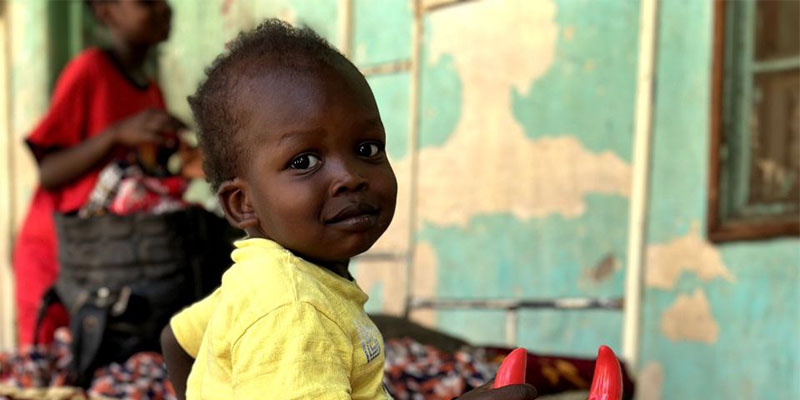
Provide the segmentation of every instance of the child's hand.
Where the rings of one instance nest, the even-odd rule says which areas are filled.
[[[162,110],[153,109],[149,109],[140,112],[116,124],[112,128],[113,140],[115,144],[122,145],[128,147],[135,147],[144,144],[161,144],[165,142],[167,135],[173,134],[178,130],[185,128],[185,126],[181,121]]]
[[[458,400],[532,400],[537,398],[538,394],[535,388],[531,385],[527,384],[515,385],[511,385],[496,389],[492,389],[493,380],[484,385],[459,397]]]

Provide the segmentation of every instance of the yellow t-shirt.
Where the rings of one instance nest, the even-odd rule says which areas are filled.
[[[170,321],[170,326],[177,341],[183,349],[193,358],[197,358],[201,343],[207,326],[216,305],[219,301],[221,294],[221,289],[219,288],[208,296],[188,307],[172,317]]]
[[[363,309],[367,296],[355,283],[297,257],[276,243],[265,239],[248,239],[237,242],[232,257],[235,263],[223,276],[221,287],[210,296],[181,312],[170,323],[176,338],[188,353],[196,357],[187,385],[187,399],[388,399],[382,385],[384,358],[383,339]],[[207,319],[207,328],[201,328]]]

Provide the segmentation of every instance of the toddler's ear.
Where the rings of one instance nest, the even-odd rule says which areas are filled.
[[[246,183],[238,178],[221,183],[217,193],[218,199],[228,221],[234,227],[244,230],[258,226],[258,218],[249,200],[246,189]]]

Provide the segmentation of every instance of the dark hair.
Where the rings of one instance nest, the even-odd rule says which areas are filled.
[[[228,46],[228,51],[218,56],[206,70],[206,79],[188,100],[199,128],[198,139],[205,156],[203,167],[206,177],[215,192],[220,184],[237,176],[240,168],[249,156],[244,140],[235,136],[241,127],[242,111],[235,109],[239,106],[235,94],[242,89],[239,84],[258,74],[264,74],[265,68],[281,68],[285,71],[307,70],[320,65],[346,65],[355,68],[346,58],[310,28],[297,28],[276,19],[268,19],[250,32],[241,33]]]
[[[83,3],[91,16],[93,18],[98,22],[97,19],[96,10],[96,6],[99,1],[100,0],[83,0]]]
[[[83,2],[85,6],[89,11],[92,17],[96,19],[97,21],[96,6],[99,4],[105,2],[112,1],[114,0],[83,0]]]

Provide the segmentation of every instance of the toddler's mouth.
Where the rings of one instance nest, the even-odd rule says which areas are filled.
[[[335,215],[325,220],[325,224],[335,224],[351,220],[372,220],[378,213],[378,208],[368,203],[351,203],[338,211]]]

